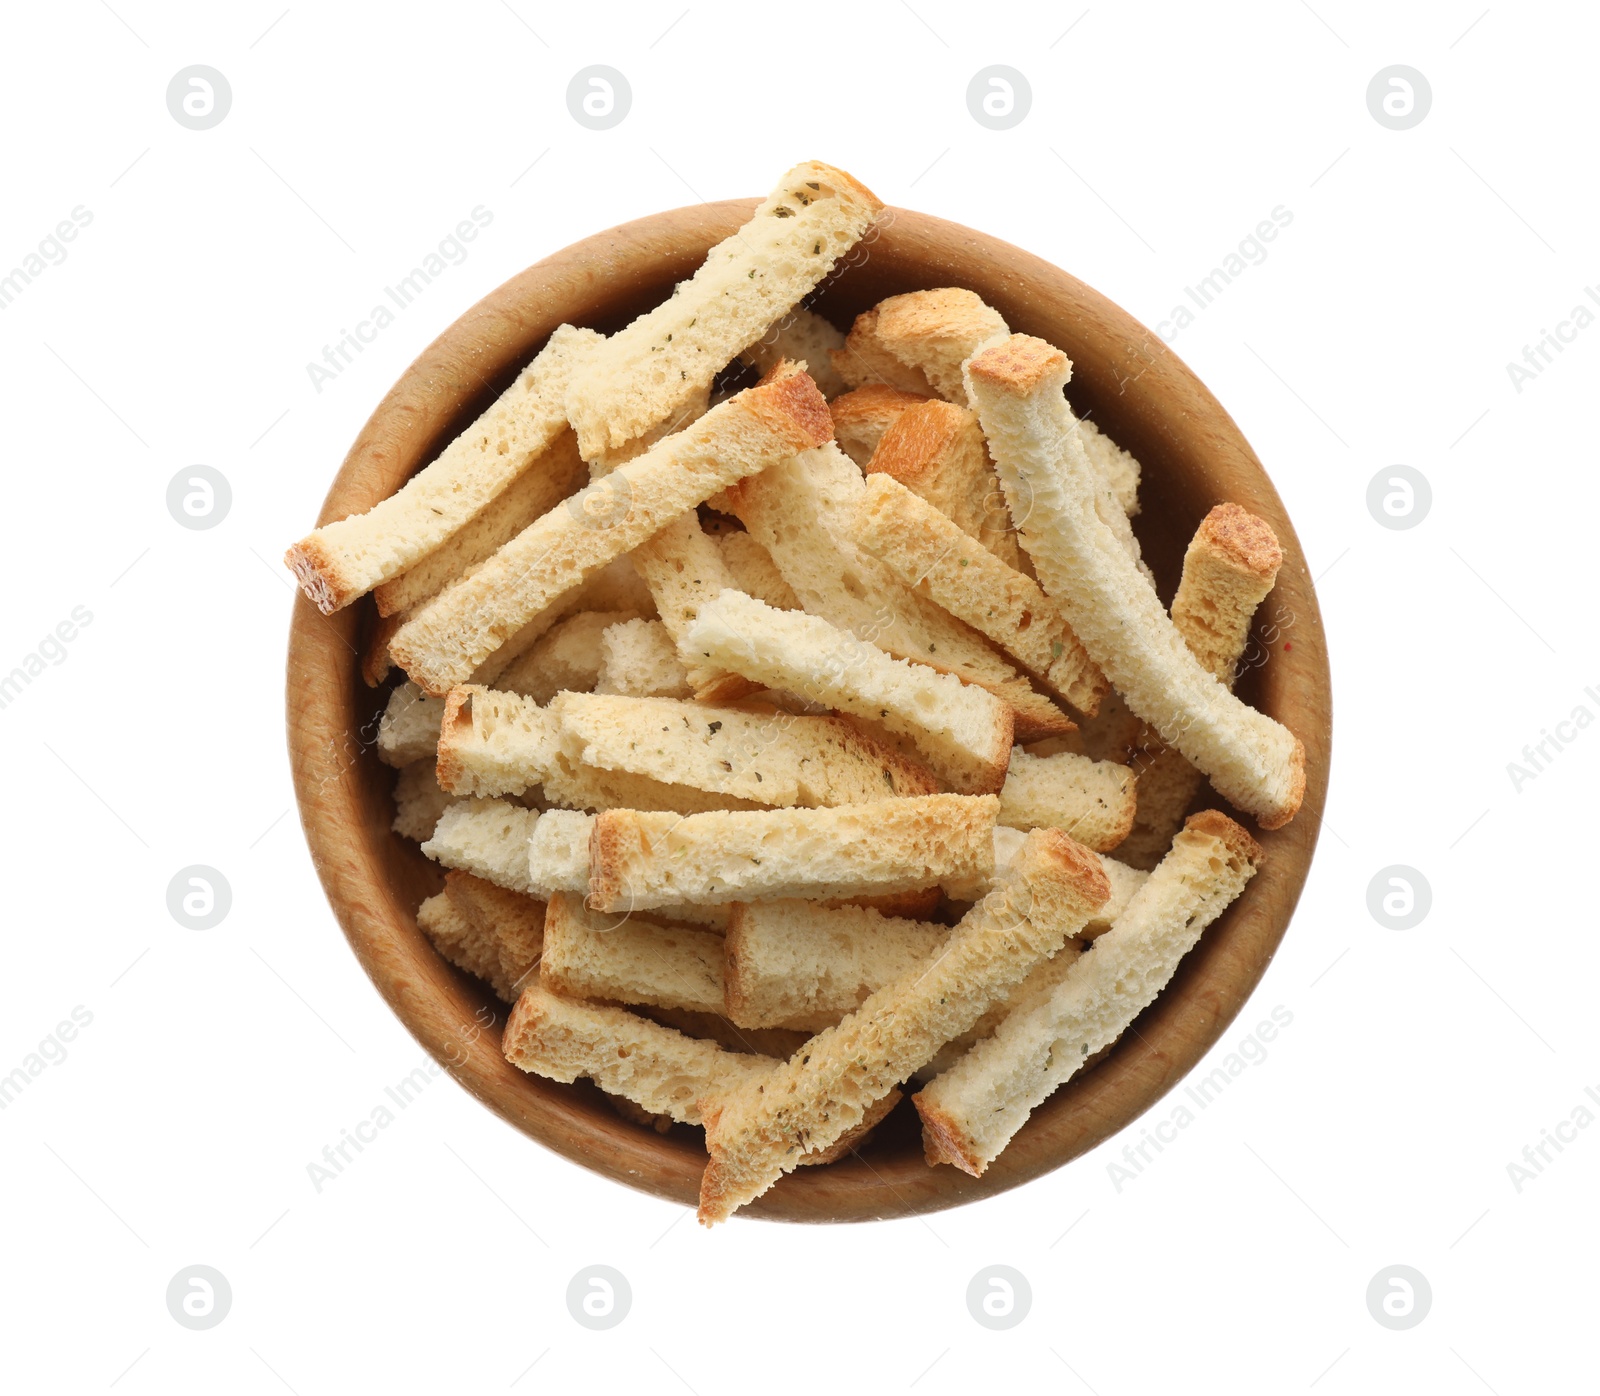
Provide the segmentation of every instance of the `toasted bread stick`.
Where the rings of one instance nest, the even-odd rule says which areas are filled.
[[[1015,730],[1023,740],[1068,733],[1076,725],[1053,701],[1038,692],[973,629],[901,582],[889,569],[860,549],[849,537],[850,518],[866,487],[860,471],[832,444],[799,454],[726,492],[725,503],[769,553],[807,611],[895,656],[924,664],[988,689],[1013,707]]]
[[[999,790],[1011,748],[1013,716],[1010,707],[987,690],[923,666],[892,658],[875,646],[806,613],[777,610],[730,590],[704,609],[689,632],[690,643],[710,660],[746,677],[881,724],[911,740],[930,769],[953,789],[970,795]]]
[[[551,896],[544,924],[540,982],[546,988],[566,996],[716,1013],[724,1011],[723,936],[712,931],[672,927],[642,915],[610,916],[587,910],[580,895],[559,891]]]
[[[526,984],[536,978],[542,951],[546,903],[460,871],[447,871],[445,894],[468,928],[474,944],[481,947],[485,970],[471,970],[489,981],[505,1003],[514,1003]]]
[[[677,902],[721,903],[794,897],[828,899],[917,890],[933,882],[955,882],[992,875],[996,797],[934,795],[828,808],[703,813],[685,816],[617,809],[597,815],[591,837],[588,905],[601,912],[645,911]]]
[[[727,1015],[735,1023],[753,1028],[792,1025],[818,1030],[832,1025],[857,1008],[874,991],[932,957],[950,933],[947,926],[888,916],[862,907],[828,907],[812,900],[776,900],[733,905],[724,945],[723,978]]]
[[[832,717],[757,713],[671,699],[566,693],[550,705],[564,746],[582,764],[742,798],[771,807],[840,805],[938,793],[938,783],[927,769],[868,737],[844,721]]]
[[[1023,830],[1055,826],[1099,853],[1118,848],[1135,822],[1140,782],[1133,769],[1113,762],[1097,762],[1069,752],[1040,757],[1014,747],[1002,791],[1000,820],[1004,825]]]
[[[1085,716],[1093,716],[1109,686],[1056,605],[1033,580],[1008,565],[938,509],[889,475],[871,474],[851,522],[851,538],[887,566],[901,579],[989,638]]]
[[[390,654],[425,691],[439,695],[470,678],[474,670],[527,622],[594,573],[727,485],[832,437],[825,403],[808,377],[797,374],[739,394],[536,521],[473,572],[424,606],[391,638]]]
[[[878,342],[902,363],[923,373],[938,394],[951,403],[963,404],[967,401],[962,375],[963,364],[982,347],[1009,333],[1005,319],[971,290],[954,286],[903,293],[883,300],[876,307],[875,331]]]
[[[523,992],[506,1026],[502,1045],[507,1060],[527,1072],[565,1083],[587,1076],[607,1092],[624,1097],[652,1113],[669,1115],[677,1123],[700,1124],[698,1102],[707,1092],[737,1081],[766,1079],[778,1066],[773,1058],[727,1050],[713,1042],[689,1036],[618,1007],[585,1002],[560,995],[541,985],[531,985]]]
[[[515,383],[433,462],[371,510],[319,528],[289,550],[285,559],[308,597],[325,615],[342,608],[372,589],[416,565],[466,526],[538,461],[567,426],[563,400],[574,369],[602,339],[598,334],[563,324]]]
[[[1045,590],[1058,602],[1089,654],[1136,713],[1210,777],[1218,791],[1269,829],[1288,823],[1298,809],[1305,789],[1305,752],[1299,740],[1281,724],[1240,702],[1195,660],[1135,564],[1100,520],[1094,505],[1095,480],[1075,433],[1062,390],[1071,367],[1065,355],[1040,339],[1014,336],[970,360],[965,371],[1013,513]]]
[[[997,886],[962,919],[932,962],[915,966],[875,993],[836,1027],[824,1031],[766,1081],[733,1084],[702,1103],[710,1160],[702,1181],[699,1216],[709,1226],[765,1192],[807,1148],[828,1145],[937,1052],[944,1043],[970,1029],[987,1010],[1021,983],[1040,960],[1055,954],[1109,896],[1108,883],[1095,855],[1055,830],[1036,830]]]
[[[702,1123],[697,1101],[707,1093],[740,1082],[765,1080],[779,1065],[773,1057],[726,1048],[707,1038],[691,1035],[622,1008],[570,999],[535,985],[523,992],[507,1023],[502,1046],[508,1061],[527,1072],[565,1083],[587,1076],[610,1095],[631,1102],[648,1117],[663,1116],[674,1122],[695,1125]],[[898,1091],[829,1148],[813,1150],[797,1161],[800,1165],[828,1164],[858,1146],[900,1097]],[[656,1128],[652,1118],[638,1121]]]
[[[1262,855],[1260,848],[1240,826],[1215,810],[1192,816],[1169,852],[1090,953],[1077,960],[1044,1000],[1010,1013],[993,1034],[913,1098],[924,1122],[925,1153],[930,1163],[950,1163],[978,1177],[1027,1120],[1031,1111],[1077,1071],[1080,1063],[1115,1041],[1168,983],[1182,958],[1251,879]]]
[[[848,457],[865,471],[883,436],[903,412],[909,408],[931,400],[926,393],[911,392],[880,383],[868,383],[831,400],[829,405],[834,424],[836,441]]]
[[[567,394],[566,407],[586,460],[607,449],[623,446],[711,384],[715,374],[814,289],[869,228],[883,206],[874,195],[845,172],[819,162],[806,162],[788,171],[745,226],[711,249],[703,265],[667,299],[604,342]]]
[[[563,430],[512,482],[447,539],[406,570],[373,589],[380,617],[405,616],[487,559],[524,528],[581,487],[588,475],[570,430]]]
[[[878,311],[874,307],[857,317],[842,347],[831,352],[833,367],[846,386],[853,390],[879,385],[924,396],[932,396],[935,391],[926,374],[919,369],[904,363],[888,349],[877,332]]]
[[[1245,657],[1254,613],[1274,585],[1283,554],[1270,525],[1234,504],[1217,505],[1203,520],[1186,552],[1182,577],[1171,610],[1174,625],[1203,667],[1231,690]],[[1119,854],[1138,867],[1153,867],[1163,857],[1204,779],[1181,753],[1165,745],[1151,728],[1141,730],[1132,763],[1139,774],[1138,810]]]
[[[932,400],[904,410],[884,433],[865,468],[870,488],[872,475],[888,475],[943,514],[963,532],[979,542],[1009,569],[1025,571],[1031,566],[1018,543],[1006,502],[993,468],[976,414],[952,403]]]

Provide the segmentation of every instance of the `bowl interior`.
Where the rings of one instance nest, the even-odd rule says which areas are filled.
[[[1136,531],[1165,598],[1171,598],[1188,538],[1212,504],[1234,501],[1269,520],[1283,544],[1286,564],[1258,619],[1256,644],[1270,658],[1241,680],[1241,696],[1287,724],[1306,745],[1308,780],[1302,812],[1286,829],[1258,835],[1267,852],[1259,875],[1184,961],[1173,983],[1113,1049],[1044,1104],[981,1179],[924,1164],[915,1112],[903,1102],[857,1156],[827,1167],[796,1170],[745,1212],[789,1220],[860,1220],[936,1210],[1004,1190],[1059,1166],[1123,1127],[1160,1099],[1218,1038],[1256,984],[1285,930],[1311,861],[1326,791],[1330,736],[1327,659],[1321,620],[1298,541],[1271,483],[1231,418],[1154,333],[1067,273],[1010,245],[924,214],[895,211],[815,298],[813,307],[841,326],[887,294],[942,285],[968,286],[1000,311],[1012,328],[1056,343],[1075,361],[1070,400],[1141,461],[1143,471]],[[623,1120],[589,1084],[559,1085],[513,1069],[499,1052],[506,1010],[480,983],[443,962],[416,927],[415,908],[443,884],[439,868],[391,829],[393,772],[376,760],[374,741],[388,688],[369,689],[360,678],[359,650],[376,615],[370,597],[329,618],[299,598],[290,633],[287,718],[299,808],[314,860],[344,933],[377,987],[423,1045],[485,1104],[540,1142],[619,1181],[692,1206],[705,1160],[700,1131],[679,1126],[662,1136]],[[347,456],[324,505],[319,523],[364,510],[392,492],[495,399],[563,320],[610,332],[660,300],[750,215],[755,199],[669,211],[596,235],[530,268],[468,311],[426,350],[383,400]],[[1221,804],[1207,787],[1195,805]]]

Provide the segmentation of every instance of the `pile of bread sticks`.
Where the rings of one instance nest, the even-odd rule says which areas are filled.
[[[1272,588],[1282,555],[1270,526],[1232,503],[1216,506],[1195,533],[1170,610],[1159,599],[1130,520],[1138,511],[1139,463],[1067,404],[1068,356],[1008,324],[972,291],[948,286],[889,297],[842,332],[804,304],[873,228],[883,205],[846,172],[811,161],[789,170],[753,216],[664,301],[610,337],[563,324],[502,397],[388,500],[309,534],[286,557],[307,596],[327,614],[375,592],[377,618],[362,662],[369,684],[400,668],[378,728],[379,757],[397,769],[395,829],[449,871],[417,922],[442,955],[514,1004],[502,1042],[511,1063],[557,1082],[587,1078],[643,1127],[704,1126],[703,1222],[722,1221],[797,1166],[824,1164],[853,1150],[907,1092],[922,1121],[927,1161],[981,1175],[1040,1103],[1126,1030],[1255,872],[1263,851],[1241,824],[1216,809],[1185,817],[1203,782],[1267,830],[1293,818],[1306,784],[1301,742],[1231,691],[1257,607]]]

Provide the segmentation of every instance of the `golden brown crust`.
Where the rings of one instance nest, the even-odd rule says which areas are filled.
[[[1260,845],[1241,825],[1219,810],[1212,809],[1198,812],[1186,818],[1184,828],[1215,838],[1222,842],[1234,853],[1252,863],[1259,862],[1264,852]]]
[[[1097,853],[1057,828],[1035,830],[1030,837],[1042,836],[1042,853],[1056,865],[1065,881],[1094,908],[1102,907],[1111,897],[1111,889],[1108,877]]]
[[[1191,546],[1207,546],[1223,556],[1240,571],[1270,583],[1275,578],[1283,560],[1283,552],[1275,533],[1267,522],[1236,504],[1224,503],[1214,507],[1200,524]]]
[[[378,616],[385,621],[398,619],[403,612],[409,609],[402,596],[399,584],[406,578],[407,574],[403,572],[394,577],[374,587],[371,593],[374,599]]]
[[[834,399],[829,405],[836,432],[843,426],[848,427],[858,422],[877,421],[933,400],[924,395],[881,383],[867,383]]]
[[[971,790],[960,792],[969,795],[997,795],[1003,786],[1009,762],[1011,749],[1016,739],[1016,729],[1020,720],[1017,710],[1008,703],[1003,705],[996,721],[995,736],[997,758]],[[1073,730],[1076,726],[1062,714],[1068,725],[1067,730]]]
[[[833,423],[826,401],[810,376],[802,370],[782,375],[776,369],[763,384],[751,390],[748,402],[750,412],[773,429],[792,433],[796,452],[825,444],[833,438]]]
[[[591,909],[599,909],[612,904],[620,897],[625,885],[624,863],[625,859],[624,843],[636,828],[635,823],[629,816],[633,812],[624,810],[608,810],[596,815],[591,829],[589,846],[590,866],[589,886],[585,904]]]
[[[790,358],[783,358],[773,365],[761,375],[755,386],[759,388],[783,380],[803,371],[800,365]]]
[[[922,1121],[925,1160],[930,1167],[942,1164],[949,1164],[974,1177],[980,1177],[986,1168],[985,1162],[965,1148],[966,1133],[948,1116],[925,1098],[926,1093],[919,1091],[911,1099]]]
[[[508,1061],[517,1064],[514,1054],[516,1044],[525,1040],[529,1030],[536,1026],[540,1019],[538,985],[537,979],[532,979],[513,1007],[505,1026],[502,1039],[506,1046],[505,1054]]]
[[[942,888],[937,885],[905,892],[871,895],[850,899],[840,902],[828,902],[823,905],[846,905],[870,908],[887,917],[915,920],[928,920],[933,916],[943,896]]]
[[[731,1217],[738,1204],[730,1201],[735,1181],[725,1159],[713,1151],[702,1175],[699,1200],[696,1216],[699,1223],[708,1228]],[[700,1100],[697,1105],[709,1139],[723,1113],[721,1105],[709,1100]]]
[[[1014,691],[1004,689],[997,685],[989,689],[1005,701],[1013,717],[1012,739],[1019,742],[1029,742],[1064,736],[1079,729],[1078,724],[1045,695],[1036,693],[1030,694],[1028,699],[1019,701]]]
[[[728,924],[724,937],[723,979],[724,985],[724,1010],[730,1021],[750,1018],[748,984],[743,962],[743,952],[746,934],[746,903],[734,903],[729,906]]]
[[[1041,339],[1025,335],[1013,335],[1006,341],[975,356],[967,365],[967,372],[1017,397],[1027,397],[1052,376],[1070,377],[1071,363],[1066,354]]]
[[[347,605],[361,593],[339,587],[337,566],[319,538],[312,534],[286,551],[284,560],[304,592],[322,614],[329,615]]]
[[[884,432],[867,468],[867,473],[886,474],[913,489],[951,444],[957,434],[975,420],[975,415],[964,408],[938,399],[931,399],[907,407]]]
[[[1110,828],[1104,846],[1097,849],[1098,852],[1109,853],[1122,844],[1132,830],[1137,817],[1138,785],[1138,774],[1136,770],[1129,783],[1129,797],[1122,811],[1122,817],[1118,823]]]
[[[883,343],[877,333],[878,312],[875,307],[858,315],[849,332],[843,348],[830,351],[830,358],[835,370],[845,382],[857,388],[870,383],[881,383],[926,397],[936,396],[931,382],[922,370],[901,361]]]
[[[446,868],[445,873],[446,891],[466,915],[491,917],[495,915],[511,916],[531,914],[536,907],[541,926],[548,909],[545,900],[498,885],[462,869]]]
[[[974,346],[983,340],[1006,332],[1005,321],[975,293],[965,288],[941,287],[891,296],[878,304],[877,330],[880,337],[892,346],[943,342]]]
[[[599,483],[622,482],[615,496],[591,486],[567,507],[557,504],[487,559],[412,614],[390,643],[391,656],[428,693],[443,695],[452,685],[468,681],[481,665],[550,608],[563,602],[592,577],[736,479],[831,439],[832,423],[824,399],[809,376],[800,372],[787,379],[747,390],[718,405],[690,427],[664,439]],[[593,497],[616,499],[628,505],[619,517],[601,529],[584,519],[582,505]]]
[[[491,966],[498,964],[498,974],[489,976],[489,981],[503,1001],[514,1002],[529,980],[537,977],[543,946],[543,929],[548,909],[545,901],[500,886],[459,869],[447,869],[445,895],[486,944],[493,947]]]
[[[1007,700],[1013,695],[1007,693],[995,694],[1003,700],[996,715],[989,748],[982,754],[983,765],[956,781],[946,782],[953,793],[964,795],[998,795],[1004,784],[1012,747],[1018,739],[1018,732],[1023,728],[1024,720]],[[834,716],[863,736],[886,748],[878,734],[895,735],[875,723],[868,727],[869,719],[841,710],[836,710]],[[1075,726],[1062,715],[1069,724],[1067,730],[1075,730]],[[959,789],[952,788],[959,782]]]
[[[857,200],[866,204],[875,215],[886,206],[875,194],[857,179],[845,171],[821,161],[808,161],[807,165],[811,171],[821,174],[827,182],[838,185],[850,194]]]
[[[471,737],[473,729],[471,702],[476,689],[471,686],[459,686],[448,691],[437,750],[436,779],[441,788],[448,793],[456,793],[458,785],[468,780],[465,766],[458,745]]]
[[[1261,828],[1268,831],[1280,828],[1292,821],[1302,804],[1306,787],[1306,756],[1303,742],[1296,736],[1291,758],[1290,789],[1282,807],[1269,816],[1257,820]]]
[[[406,619],[406,615],[375,616],[367,633],[360,662],[362,677],[368,688],[380,685],[394,666],[389,651],[389,641]]]
[[[720,512],[726,513],[742,522],[748,510],[748,501],[755,482],[755,477],[745,477],[727,486],[707,502]]]

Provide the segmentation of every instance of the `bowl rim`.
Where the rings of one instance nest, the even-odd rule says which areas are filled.
[[[916,266],[926,285],[970,285],[1023,332],[1044,320],[1075,362],[1074,382],[1150,472],[1151,460],[1194,493],[1232,499],[1272,522],[1286,555],[1274,595],[1292,607],[1293,652],[1278,652],[1260,673],[1263,710],[1294,713],[1307,756],[1307,786],[1300,814],[1285,829],[1256,834],[1268,851],[1257,877],[1186,959],[1174,981],[1103,1059],[1051,1096],[982,1177],[866,1151],[829,1167],[797,1170],[740,1215],[797,1221],[854,1221],[918,1215],[988,1197],[1055,1170],[1129,1125],[1173,1089],[1223,1034],[1258,983],[1286,930],[1309,871],[1326,796],[1331,748],[1331,705],[1326,640],[1304,554],[1272,483],[1236,424],[1185,363],[1139,321],[1070,274],[1009,243],[930,215],[887,209],[864,256],[890,277]],[[333,912],[361,965],[402,1023],[457,1081],[510,1124],[566,1158],[653,1195],[693,1206],[705,1152],[680,1129],[661,1136],[621,1119],[586,1088],[549,1082],[512,1068],[499,1050],[505,1007],[438,956],[414,924],[417,877],[395,878],[398,839],[371,793],[375,766],[373,708],[383,697],[359,678],[361,626],[372,622],[370,598],[326,618],[298,594],[288,640],[286,724],[297,805],[309,850]],[[318,525],[367,509],[394,490],[519,372],[556,324],[618,321],[694,270],[710,247],[745,221],[759,200],[744,198],[663,211],[582,239],[513,276],[456,319],[406,368],[359,433],[324,499]]]

